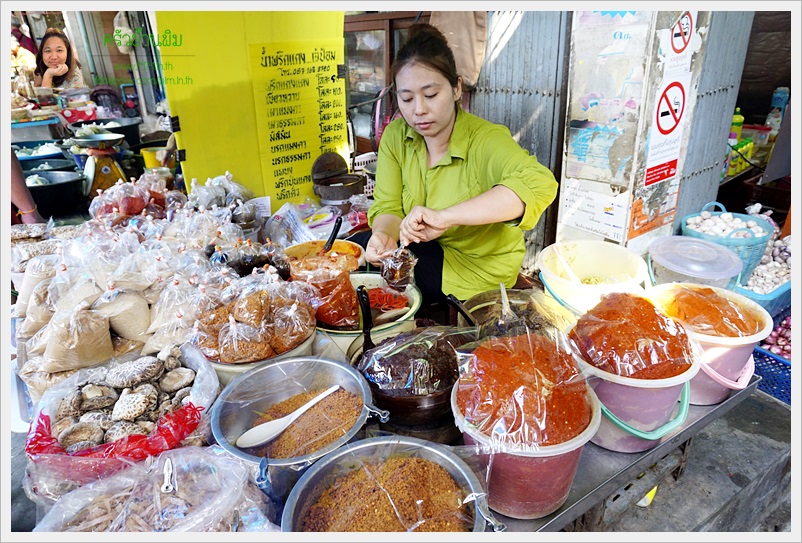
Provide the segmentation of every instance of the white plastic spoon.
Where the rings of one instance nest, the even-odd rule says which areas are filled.
[[[564,269],[567,273],[570,280],[577,283],[581,283],[581,281],[568,264],[561,253],[558,246],[554,245],[554,252]]]
[[[291,413],[283,417],[260,424],[244,432],[236,441],[236,446],[240,448],[246,448],[261,445],[274,439],[279,435],[291,424],[304,413],[319,402],[337,390],[340,385],[334,385]]]

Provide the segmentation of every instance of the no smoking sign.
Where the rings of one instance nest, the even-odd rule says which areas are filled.
[[[685,12],[671,30],[671,46],[674,52],[678,54],[684,52],[690,42],[694,30],[693,25],[693,15],[689,12]]]
[[[673,81],[666,86],[658,101],[656,123],[658,129],[662,134],[667,135],[674,131],[679,124],[681,123],[686,101],[686,93],[683,84],[679,81]]]

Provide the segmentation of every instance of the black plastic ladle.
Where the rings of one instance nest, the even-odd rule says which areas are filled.
[[[469,326],[475,326],[476,323],[473,317],[463,303],[458,300],[453,294],[448,294],[446,298],[448,303],[461,314],[466,321]]]
[[[323,247],[321,254],[324,255],[328,253],[331,249],[334,243],[341,228],[343,220],[342,216],[338,216],[335,221],[332,231],[328,239]]]
[[[370,331],[373,326],[373,322],[368,292],[364,285],[357,286],[357,294],[362,314],[363,337],[364,335],[362,352],[364,353],[374,348],[375,345],[370,336]]]

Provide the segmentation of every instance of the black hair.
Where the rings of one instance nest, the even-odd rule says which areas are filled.
[[[412,63],[419,63],[442,74],[452,87],[457,87],[459,78],[454,55],[441,31],[432,25],[425,23],[417,23],[409,27],[407,40],[399,50],[391,69],[393,84],[401,69]]]

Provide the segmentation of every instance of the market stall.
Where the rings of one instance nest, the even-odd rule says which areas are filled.
[[[450,310],[438,320],[423,292],[417,256],[404,244],[382,255],[380,266],[366,261],[366,248],[347,238],[366,231],[376,185],[376,152],[354,157],[349,145],[338,57],[342,40],[275,41],[248,21],[237,21],[246,37],[232,46],[244,56],[226,68],[250,77],[237,91],[247,96],[248,131],[233,136],[207,156],[202,150],[215,146],[197,127],[217,115],[190,86],[174,93],[179,165],[204,174],[182,187],[174,164],[132,172],[122,164],[141,143],[140,120],[71,123],[69,139],[34,141],[15,147],[32,193],[51,186],[72,187],[76,199],[51,202],[54,217],[65,210],[83,215],[71,224],[15,225],[11,231],[14,431],[25,432],[25,495],[36,505],[36,531],[462,532],[553,531],[576,527],[613,492],[667,458],[686,455],[692,439],[761,389],[790,405],[792,239],[760,204],[735,214],[713,201],[678,221],[678,235],[651,235],[630,248],[618,236],[552,240],[534,256],[536,275],[527,289],[504,285],[461,299],[449,295]],[[156,17],[164,31],[182,15],[167,11]],[[178,70],[205,61],[200,57],[176,61]],[[199,14],[197,32],[214,22]],[[648,231],[667,232],[669,221]],[[239,165],[235,152],[249,155]]]

